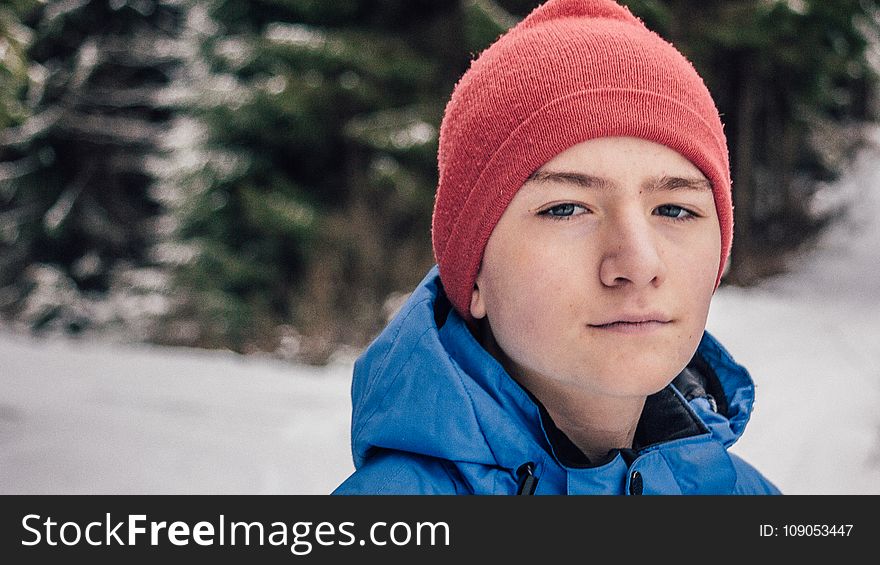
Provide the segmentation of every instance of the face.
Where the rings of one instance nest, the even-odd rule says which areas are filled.
[[[709,181],[693,164],[668,147],[636,138],[618,137],[591,140],[567,149],[540,168],[519,190],[489,238],[471,301],[471,314],[489,325],[494,352],[518,381],[540,397],[540,390],[568,390],[603,396],[646,396],[663,388],[685,367],[695,351],[704,329],[720,261],[720,229]]]

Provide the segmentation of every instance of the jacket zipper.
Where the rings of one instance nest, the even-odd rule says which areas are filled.
[[[527,496],[534,495],[538,484],[538,479],[534,474],[535,466],[533,462],[527,462],[520,466],[516,472],[518,480],[518,487],[516,495],[523,495]]]

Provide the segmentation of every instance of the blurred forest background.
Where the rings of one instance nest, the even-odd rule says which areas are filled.
[[[106,336],[124,340],[265,353],[321,365],[340,347],[361,348],[382,328],[388,315],[431,265],[430,218],[436,179],[437,132],[446,100],[472,58],[539,3],[519,0],[0,0],[0,324],[12,331]],[[847,210],[827,191],[863,141],[864,124],[875,119],[880,17],[875,0],[631,0],[622,2],[693,61],[716,98],[729,138],[736,203],[735,245],[724,284],[749,285],[785,270],[788,261]]]

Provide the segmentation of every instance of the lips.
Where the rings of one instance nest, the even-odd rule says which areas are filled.
[[[618,324],[633,324],[656,323],[664,324],[672,321],[670,317],[658,312],[650,312],[646,313],[626,314],[612,316],[606,321],[590,325],[594,327],[600,327]]]
[[[618,315],[603,322],[598,324],[589,324],[591,328],[617,333],[630,334],[643,334],[652,332],[660,329],[670,324],[672,320],[667,316],[661,313],[655,313],[651,313]]]

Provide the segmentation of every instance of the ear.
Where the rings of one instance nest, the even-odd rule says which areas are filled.
[[[470,303],[470,310],[471,316],[475,319],[480,319],[486,317],[486,311],[485,302],[479,287],[479,276],[477,281],[475,281]]]

